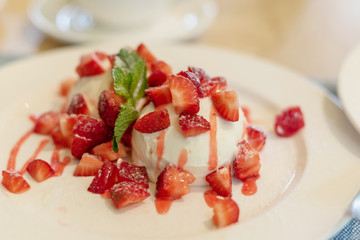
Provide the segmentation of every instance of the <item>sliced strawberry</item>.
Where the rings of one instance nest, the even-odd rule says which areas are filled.
[[[90,112],[83,95],[84,94],[78,93],[73,96],[67,109],[67,113],[70,114],[84,114],[88,115]]]
[[[209,81],[207,82],[202,82],[201,85],[201,93],[202,91],[201,97],[204,98],[209,96],[216,92],[220,87],[220,83],[218,82],[213,81]]]
[[[156,188],[157,192],[156,193],[156,198],[163,198],[171,200],[176,200],[189,193],[190,189],[189,185],[195,181],[195,177],[190,173],[170,163],[160,174],[157,179]]]
[[[150,87],[154,87],[159,86],[166,82],[167,78],[167,75],[161,71],[159,70],[155,70],[157,71],[152,72],[148,79],[148,83]]]
[[[179,75],[169,75],[169,84],[172,97],[172,101],[176,112],[178,114],[184,113],[195,114],[199,111],[199,98],[196,86],[187,78],[183,77]]]
[[[147,47],[145,44],[140,44],[137,48],[137,54],[142,58],[145,60],[147,67],[148,70],[150,70],[153,63],[157,61],[157,59],[151,52]]]
[[[212,94],[212,101],[214,106],[220,115],[222,117],[227,120],[232,121],[234,122],[239,120],[239,106],[238,99],[236,91],[231,90],[233,91],[224,91],[216,92]]]
[[[73,140],[73,136],[72,129],[74,125],[76,122],[76,115],[72,114],[73,115],[63,114],[62,114],[60,118],[59,125],[53,128],[51,132],[51,136],[55,144],[60,145],[67,148],[71,147],[72,142]]]
[[[99,169],[91,183],[88,189],[89,192],[100,194],[104,193],[104,192],[112,187],[118,180],[118,170],[116,165],[108,161],[105,161],[100,169]]]
[[[217,202],[218,204],[218,202],[223,200],[223,198],[220,198],[218,194],[214,191],[212,190],[208,190],[204,192],[204,199],[207,205],[212,208],[214,207]]]
[[[210,130],[210,124],[206,119],[199,115],[195,114],[181,114],[179,117],[179,124],[183,134],[185,137],[189,137],[196,136],[200,134],[204,133]]]
[[[284,110],[276,116],[275,127],[275,131],[278,136],[283,137],[289,137],[293,135],[305,126],[304,117],[302,112],[299,106],[293,106],[295,107],[290,107]]]
[[[30,189],[30,185],[27,182],[21,175],[16,172],[12,171],[2,171],[2,177],[3,175],[2,184],[9,192],[19,194],[27,191]]]
[[[238,145],[238,151],[233,162],[234,174],[237,178],[243,181],[250,178],[259,176],[259,171],[261,166],[260,163],[260,158],[258,152],[254,149],[244,140],[242,140]]]
[[[50,111],[44,113],[38,117],[35,123],[34,130],[34,132],[41,134],[46,134],[44,135],[50,134],[54,127],[55,127],[59,124],[59,120],[61,115],[59,112]]]
[[[84,153],[81,158],[74,173],[74,176],[95,176],[95,175],[102,166],[103,165],[103,161],[102,161],[96,156],[88,153]]]
[[[182,76],[188,79],[193,83],[197,90],[198,94],[199,97],[201,98],[203,94],[201,87],[200,79],[199,78],[195,73],[188,71],[182,71],[177,74],[178,75]]]
[[[170,124],[170,120],[168,111],[166,109],[162,109],[160,110],[156,110],[145,115],[141,118],[135,123],[134,128],[138,131],[142,133],[151,133],[155,132],[160,131],[167,128]]]
[[[130,124],[130,125],[126,130],[123,135],[121,139],[121,142],[127,147],[131,148],[132,146],[131,142],[132,136],[133,127],[135,123],[135,121]],[[120,149],[119,150],[120,152]]]
[[[259,128],[251,124],[250,123],[247,127],[247,140],[251,147],[255,149],[256,151],[260,152],[263,148],[266,142],[266,136],[264,132]]]
[[[217,202],[214,206],[213,209],[214,214],[212,219],[215,226],[219,228],[227,226],[234,223],[238,222],[239,216],[240,211],[238,206],[235,201],[229,198]]]
[[[76,67],[76,71],[80,77],[92,76],[97,75],[103,73],[108,70],[112,67],[112,63],[109,58],[105,53],[99,52],[92,52],[92,53],[85,55],[81,57],[79,65]]]
[[[201,68],[196,67],[192,66],[189,66],[188,68],[188,72],[189,71],[195,74],[199,79],[201,83],[211,81],[211,77]]]
[[[206,176],[206,180],[209,184],[213,191],[214,191],[219,195],[225,197],[231,197],[232,187],[231,173],[231,169],[230,165],[225,165],[210,173]]]
[[[90,152],[92,154],[98,157],[103,161],[107,160],[109,161],[113,161],[118,159],[119,158],[126,157],[127,155],[125,147],[122,143],[118,143],[118,146],[119,150],[116,154],[113,150],[112,145],[113,144],[112,141],[107,142],[103,143],[102,143],[94,147]]]
[[[202,81],[201,83],[199,76],[192,72],[188,71],[182,71],[177,74],[187,78],[196,86],[199,98],[204,98],[210,95],[215,92],[219,87],[220,83],[215,81]]]
[[[167,62],[161,61],[156,61],[151,64],[151,72],[160,71],[164,73],[165,75],[169,75],[172,74],[172,70],[171,66],[166,63]]]
[[[121,182],[125,181],[128,182],[133,182],[144,187],[144,188],[148,188],[149,187],[148,183],[149,181],[146,169],[144,166],[137,166],[127,162],[123,161],[120,162],[122,163],[118,164],[119,173],[119,177],[118,181]]]
[[[121,109],[121,104],[125,102],[122,97],[121,97],[113,91],[111,90],[104,90],[101,94],[99,98],[98,104],[98,108],[99,114],[101,118],[108,126],[113,128],[115,126],[115,122]]]
[[[226,89],[227,85],[227,81],[225,77],[219,76],[217,77],[215,77],[211,78],[211,82],[215,82],[219,83],[219,89],[223,90]]]
[[[111,198],[116,208],[121,208],[131,204],[141,202],[150,196],[150,193],[141,185],[139,185],[133,182],[121,182],[116,184],[112,187],[110,192]]]
[[[168,85],[163,85],[161,86],[155,87],[151,87],[145,90],[145,91],[150,98],[153,103],[154,103],[155,107],[162,105],[171,103],[172,101],[172,99],[170,89]]]
[[[57,125],[51,132],[51,136],[55,144],[58,145],[62,146],[66,148],[70,147],[72,142],[72,139],[70,140],[64,136],[59,125]]]
[[[60,88],[59,92],[60,96],[66,97],[70,91],[71,89],[74,85],[76,81],[76,79],[74,78],[68,78],[64,80],[60,83]]]
[[[55,172],[48,162],[39,159],[35,159],[29,163],[26,169],[32,177],[32,178],[38,182],[41,182],[53,176]]]

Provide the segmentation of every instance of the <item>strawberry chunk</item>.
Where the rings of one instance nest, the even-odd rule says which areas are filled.
[[[156,61],[151,64],[151,70],[152,72],[159,71],[163,72],[165,75],[169,75],[172,74],[172,69],[166,62],[162,61]]]
[[[61,115],[59,112],[50,111],[44,113],[38,117],[35,123],[34,130],[35,133],[44,134],[46,135],[51,133],[52,130],[59,124],[59,120]]]
[[[295,107],[290,107],[284,110],[276,116],[275,127],[275,131],[278,136],[283,137],[289,137],[293,135],[305,126],[304,117],[302,112],[299,106],[293,106]]]
[[[188,68],[188,72],[189,71],[195,74],[199,79],[201,83],[211,81],[211,77],[201,68],[196,67],[192,66],[189,66]]]
[[[148,83],[150,87],[154,87],[159,86],[166,82],[167,78],[167,75],[161,71],[159,70],[155,70],[157,71],[152,72],[148,79]]]
[[[237,178],[243,181],[253,177],[258,177],[259,175],[259,171],[261,166],[260,163],[260,158],[258,152],[254,149],[244,140],[242,140],[238,145],[238,151],[233,162],[234,174]]]
[[[118,142],[118,148],[119,150],[116,154],[113,150],[112,145],[113,144],[112,141],[110,141],[108,142],[102,143],[94,147],[90,152],[92,154],[98,157],[103,161],[107,160],[109,161],[113,161],[123,157],[126,157],[127,155],[125,147],[122,143]]]
[[[142,43],[137,48],[137,54],[146,61],[147,69],[151,70],[151,65],[157,61],[157,59],[151,52],[146,45]]]
[[[48,162],[39,159],[35,159],[28,164],[27,168],[26,168],[29,173],[33,179],[37,181],[37,182],[41,182],[53,176],[55,172]]]
[[[113,185],[117,183],[118,177],[118,170],[116,165],[108,161],[105,161],[102,166],[97,172],[88,189],[88,191],[93,192],[91,193],[101,194],[112,187]]]
[[[109,58],[107,54],[100,52],[92,52],[92,53],[84,55],[81,57],[79,65],[76,67],[76,71],[80,77],[92,76],[96,75],[101,74],[108,70],[112,67],[112,63]]]
[[[209,184],[213,191],[214,191],[219,195],[225,197],[231,197],[232,187],[231,173],[231,169],[230,165],[225,165],[210,173],[206,176],[206,180]]]
[[[220,115],[222,117],[227,120],[232,121],[234,122],[239,120],[239,106],[238,99],[236,91],[231,90],[233,91],[224,91],[216,92],[211,95],[212,97],[212,101],[214,106]]]
[[[74,85],[76,81],[76,79],[71,77],[72,78],[68,78],[64,80],[60,83],[60,88],[59,92],[60,96],[66,97],[70,91],[71,89]]]
[[[265,146],[266,140],[266,136],[264,132],[265,131],[263,131],[257,127],[251,124],[250,123],[247,127],[247,140],[251,147],[255,149],[256,151],[260,152],[263,148]]]
[[[2,184],[9,192],[13,193],[18,194],[28,191],[30,188],[30,186],[24,178],[19,174],[13,171],[2,171],[2,175],[3,179],[2,180]]]
[[[196,86],[188,79],[184,77],[177,75],[169,75],[169,85],[172,97],[172,101],[177,114],[185,113],[192,114],[196,114],[199,110],[199,98]]]
[[[239,216],[240,211],[238,206],[235,201],[229,198],[227,198],[220,201],[219,201],[214,205],[213,210],[214,214],[212,220],[216,227],[221,228],[232,224],[238,222]]]
[[[144,201],[144,200],[150,196],[150,193],[141,185],[139,185],[133,182],[121,182],[116,184],[111,188],[110,192],[111,198],[116,208],[121,208],[131,204],[133,204]]]
[[[212,190],[208,190],[204,192],[204,199],[207,205],[212,208],[216,205],[215,204],[224,199],[222,198],[220,198],[218,194],[214,191]]]
[[[121,97],[113,91],[111,90],[104,90],[101,94],[99,98],[98,104],[98,108],[99,114],[101,118],[108,126],[113,128],[115,126],[115,122],[121,109],[121,104],[125,102],[122,97]]]
[[[162,105],[168,104],[172,102],[172,98],[169,86],[167,85],[163,85],[161,86],[155,87],[151,87],[145,90],[145,91],[150,98],[153,103],[154,103],[155,107]]]
[[[199,115],[195,114],[181,114],[179,118],[179,124],[183,134],[186,137],[190,137],[199,135],[210,130],[210,124],[206,119]]]
[[[198,95],[200,98],[203,97],[203,94],[199,77],[195,74],[193,72],[187,71],[182,71],[177,74],[184,77],[191,81],[193,83],[197,90]]]
[[[217,77],[215,77],[211,78],[211,82],[215,82],[219,83],[219,89],[223,90],[227,88],[227,81],[225,77],[219,76]]]
[[[84,153],[81,158],[74,173],[74,176],[95,176],[95,175],[102,166],[103,165],[103,161],[102,161],[96,156],[88,153]]]
[[[88,115],[90,112],[83,95],[84,94],[78,93],[73,96],[67,109],[67,113],[70,114],[84,114]]]
[[[134,128],[138,131],[142,133],[151,133],[155,132],[160,131],[167,128],[170,124],[170,120],[168,111],[166,109],[162,109],[160,110],[156,110],[145,115],[141,118],[135,123]]]
[[[195,181],[195,177],[190,173],[170,163],[160,174],[157,179],[156,188],[157,192],[156,193],[156,198],[164,198],[170,200],[174,200],[179,199],[190,192],[190,188],[189,185]]]
[[[66,114],[62,114],[60,118],[59,125],[56,126],[51,132],[51,136],[55,144],[60,145],[64,147],[71,147],[72,142],[73,140],[73,136],[72,129],[74,125],[76,122],[76,118],[77,116],[73,114],[71,115]]]
[[[220,84],[218,82],[212,81],[207,81],[209,82],[205,82],[201,83],[201,93],[202,91],[201,97],[204,98],[209,96],[216,92],[220,87]]]
[[[133,182],[144,187],[145,188],[149,188],[148,181],[149,183],[149,179],[146,170],[147,169],[143,166],[137,166],[133,164],[124,161],[120,161],[122,162],[118,165],[119,172],[118,181],[121,182]]]

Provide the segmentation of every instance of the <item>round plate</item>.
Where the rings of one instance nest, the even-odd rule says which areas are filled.
[[[213,211],[205,204],[203,193],[208,187],[192,187],[192,192],[174,203],[166,215],[157,214],[154,204],[154,184],[150,189],[152,196],[141,203],[116,211],[110,201],[86,191],[92,177],[72,177],[77,161],[73,160],[60,177],[51,178],[41,183],[34,182],[28,174],[24,175],[32,188],[22,195],[13,195],[0,186],[0,232],[4,238],[23,239],[28,236],[38,239],[128,239],[265,239],[327,239],[346,220],[348,207],[360,187],[359,135],[355,133],[340,109],[326,95],[323,90],[312,85],[306,78],[283,68],[247,55],[200,45],[165,45],[147,44],[152,52],[160,59],[170,64],[175,72],[186,69],[190,65],[201,67],[212,76],[223,76],[227,78],[229,87],[238,91],[240,104],[249,107],[252,122],[267,133],[267,143],[261,154],[261,178],[257,181],[258,191],[254,196],[244,196],[241,192],[241,182],[233,179],[233,198],[240,206],[240,221],[223,229],[216,229],[211,222]],[[62,80],[72,75],[81,55],[96,50],[114,53],[124,46],[137,46],[134,42],[117,41],[113,43],[61,49],[9,64],[0,70],[1,87],[0,102],[0,168],[5,169],[10,150],[23,133],[32,127],[28,115],[61,108],[61,100],[58,96],[58,86]],[[291,105],[299,105],[304,113],[306,127],[291,138],[281,138],[275,135],[273,128],[276,113]],[[18,168],[32,155],[36,147],[45,136],[32,136],[20,151],[18,158]],[[50,143],[39,157],[45,160],[50,158],[53,147]]]

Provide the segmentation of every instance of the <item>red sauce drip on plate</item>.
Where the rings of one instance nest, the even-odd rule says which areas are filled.
[[[256,181],[259,177],[258,175],[257,177],[253,177],[245,180],[243,182],[242,189],[242,193],[247,196],[249,196],[255,194],[257,192],[257,188]]]
[[[187,162],[188,160],[188,153],[186,149],[185,148],[181,150],[179,155],[178,162],[178,167],[183,168]]]
[[[34,153],[27,161],[23,166],[18,173],[22,175],[26,172],[26,169],[29,163],[35,159],[36,159],[36,158],[45,146],[49,143],[49,139],[45,139],[41,141],[38,146]]]
[[[157,143],[156,152],[158,156],[156,167],[159,171],[160,167],[160,161],[161,161],[164,150],[165,142],[165,131],[161,131],[157,138]]]
[[[30,130],[24,134],[16,143],[12,149],[10,153],[9,160],[8,158],[7,166],[6,170],[15,170],[16,164],[16,158],[18,154],[20,148],[24,143],[31,135],[33,132],[33,130]]]
[[[209,164],[208,169],[210,170],[214,170],[217,166],[218,159],[217,150],[217,141],[216,137],[217,129],[217,114],[216,110],[213,105],[211,108],[210,115],[210,123],[211,127],[210,132],[210,148],[208,166]]]
[[[166,199],[162,198],[156,198],[155,201],[155,205],[156,209],[159,214],[166,214],[169,210],[171,206],[173,201],[171,200]]]
[[[63,158],[63,161],[60,160],[60,152],[59,152],[62,147],[63,146],[57,145],[56,144],[54,151],[52,155],[50,164],[54,171],[55,171],[54,176],[59,176],[62,174],[65,167],[71,161],[71,157],[67,156]]]

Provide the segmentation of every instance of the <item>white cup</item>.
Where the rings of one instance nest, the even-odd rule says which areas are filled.
[[[141,27],[153,23],[161,17],[168,8],[173,1],[174,0],[74,0],[74,2],[82,8],[90,12],[95,20],[95,23],[103,27],[118,28],[126,28]]]

